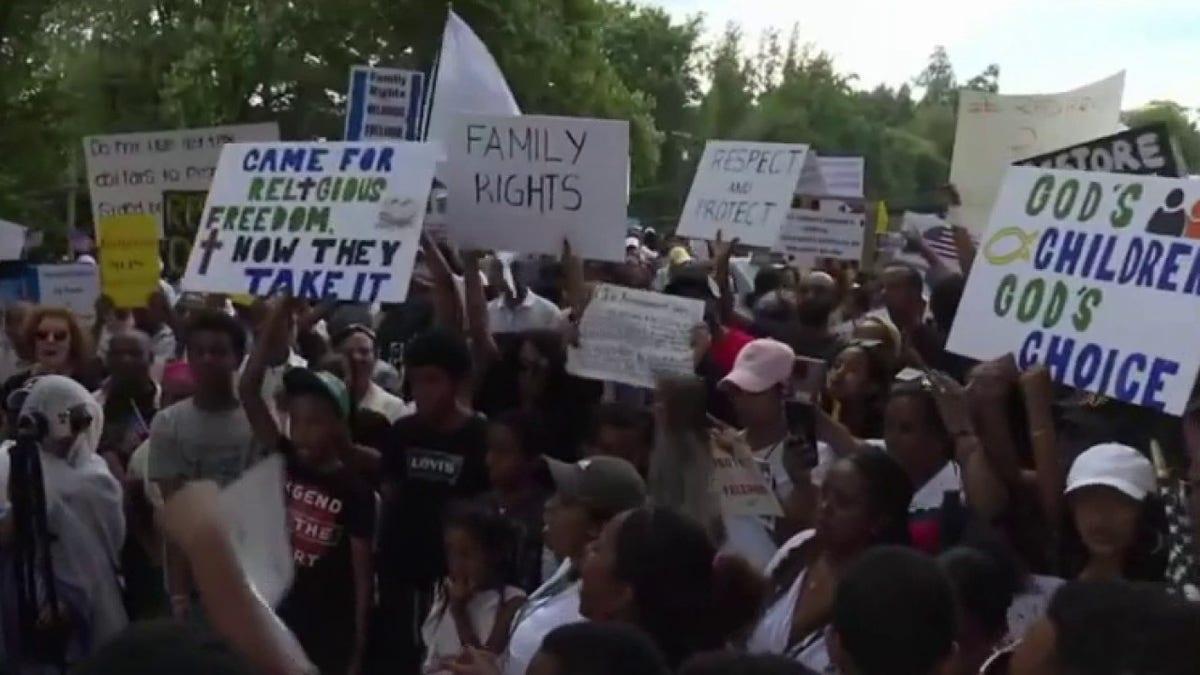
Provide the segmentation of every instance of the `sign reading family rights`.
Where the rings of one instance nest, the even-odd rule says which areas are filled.
[[[947,346],[953,352],[980,359],[991,359],[1013,351],[1021,368],[1043,363],[1056,381],[1115,399],[1177,415],[1184,411],[1200,366],[1200,344],[1192,338],[1200,311],[1200,182],[1178,179],[1013,167],[1007,173],[967,285]]]

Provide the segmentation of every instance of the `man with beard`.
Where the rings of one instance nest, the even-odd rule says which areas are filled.
[[[836,305],[836,283],[829,274],[814,270],[803,276],[794,292],[783,289],[770,292],[759,298],[754,307],[754,333],[760,337],[768,337],[787,343],[798,356],[830,361],[840,352],[844,341],[830,329],[830,317]]]

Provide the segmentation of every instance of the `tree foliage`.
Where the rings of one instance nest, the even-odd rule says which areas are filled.
[[[288,139],[340,138],[349,67],[364,63],[428,69],[438,48],[447,3],[443,0],[5,0],[0,3],[0,217],[53,230],[66,227],[72,198],[76,224],[87,222],[89,214],[80,138],[90,134],[276,120]],[[701,18],[675,21],[663,10],[622,0],[455,0],[454,7],[490,47],[526,112],[628,119],[631,127],[632,215],[667,227],[675,223],[705,139],[722,138],[809,142],[825,154],[860,154],[866,157],[868,194],[900,205],[924,201],[947,178],[959,87],[997,92],[1001,70],[994,64],[962,84],[944,47],[935,47],[926,68],[905,85],[862,90],[854,75],[840,71],[827,55],[798,41],[798,28],[749,37],[732,23],[706,45]],[[1193,112],[1170,102],[1157,102],[1127,115],[1128,124],[1165,120],[1179,141],[1189,167],[1200,166],[1200,135]]]

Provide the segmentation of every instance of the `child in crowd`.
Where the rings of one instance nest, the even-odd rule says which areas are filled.
[[[501,654],[506,648],[513,620],[525,600],[526,592],[510,584],[516,577],[514,535],[502,517],[481,508],[463,505],[453,510],[445,520],[443,545],[449,574],[437,589],[433,606],[423,625],[422,636],[427,649],[423,671],[428,674],[450,672],[444,666],[463,657],[466,648],[484,649],[493,654]]]

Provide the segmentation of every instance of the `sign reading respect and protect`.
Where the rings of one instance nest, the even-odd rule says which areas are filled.
[[[1009,169],[969,279],[947,346],[950,351],[980,359],[991,359],[1013,351],[1021,368],[1043,363],[1057,382],[1140,406],[1178,415],[1184,411],[1200,367],[1200,345],[1184,337],[1193,333],[1200,306],[1200,182],[1176,179],[1018,167]]]

